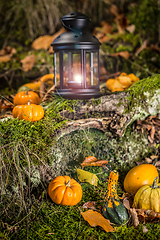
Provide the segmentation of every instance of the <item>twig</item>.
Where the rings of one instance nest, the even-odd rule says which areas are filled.
[[[17,70],[22,70],[22,67],[19,67],[15,69],[10,69],[8,70],[4,73],[0,75],[0,78],[4,77],[10,73],[11,72],[15,72]]]
[[[55,90],[55,85],[53,85],[48,91],[45,95],[42,100],[42,102],[46,101],[47,98],[50,92]]]

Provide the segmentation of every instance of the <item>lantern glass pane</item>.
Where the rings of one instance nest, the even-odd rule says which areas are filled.
[[[64,82],[65,86],[69,87],[70,88],[80,88],[82,83],[82,75],[81,70],[82,72],[81,61],[81,56],[80,52],[74,51],[75,52],[68,51],[70,52],[64,52],[63,57],[63,70]]]
[[[94,86],[98,84],[98,52],[96,51],[87,51],[86,54],[86,80],[87,86]]]
[[[55,52],[54,55],[54,82],[55,86],[57,86],[57,82],[59,82],[60,78],[60,74],[59,61],[60,63],[59,58],[59,52]]]

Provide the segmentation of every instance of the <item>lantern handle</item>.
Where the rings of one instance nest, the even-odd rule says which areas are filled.
[[[62,21],[62,24],[66,30],[72,31],[77,33],[78,32],[74,29],[68,26]]]

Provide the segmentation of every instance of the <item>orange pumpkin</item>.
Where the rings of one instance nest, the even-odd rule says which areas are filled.
[[[39,80],[38,82],[36,81],[34,82],[28,83],[23,85],[19,88],[17,92],[19,93],[19,92],[23,91],[27,91],[31,89],[31,90],[35,90],[35,91],[39,89],[41,84],[41,83]]]
[[[40,104],[40,99],[37,93],[36,93],[32,91],[22,91],[18,93],[15,96],[13,101],[14,105],[24,105],[28,103],[28,101],[29,101],[34,104]]]
[[[14,118],[23,119],[29,121],[33,121],[31,122],[37,121],[43,118],[44,115],[44,111],[42,106],[34,104],[30,104],[30,102],[26,105],[18,105],[13,108],[12,114]]]
[[[158,177],[158,181],[159,181],[159,177],[158,172],[155,166],[151,164],[141,164],[131,169],[127,174],[124,180],[124,188],[126,192],[135,194],[142,186],[147,185],[151,185],[156,177]]]
[[[73,206],[80,202],[80,201],[82,197],[82,190],[81,186],[76,180],[72,179],[68,176],[59,176],[55,178],[49,183],[48,189],[48,193],[53,202],[57,204]]]
[[[53,84],[53,82],[54,74],[47,74],[43,76],[40,78],[40,80],[29,83],[27,83],[23,85],[19,88],[17,92],[26,91],[30,89],[35,90],[35,91],[39,90],[41,83],[41,82],[46,83],[51,87]],[[58,77],[59,79],[59,76]]]

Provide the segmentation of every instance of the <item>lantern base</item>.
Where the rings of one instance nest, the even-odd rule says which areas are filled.
[[[100,93],[99,89],[92,89],[88,88],[90,89],[83,89],[76,91],[72,91],[68,89],[55,89],[55,91],[53,95],[60,96],[66,99],[84,99],[97,98],[102,96],[101,91]]]

